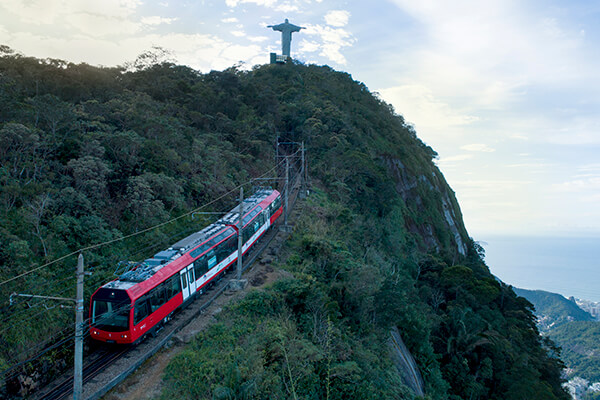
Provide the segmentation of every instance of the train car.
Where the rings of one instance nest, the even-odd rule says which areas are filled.
[[[114,280],[97,289],[90,300],[90,335],[92,339],[110,343],[127,344],[136,343],[147,334],[154,332],[169,320],[177,309],[185,306],[237,261],[238,244],[237,226],[239,219],[239,212],[237,207],[218,221],[187,237],[140,263]],[[282,213],[281,195],[278,191],[270,189],[261,189],[248,198],[244,200],[244,210],[242,236],[243,245],[242,251],[244,255],[274,223]]]

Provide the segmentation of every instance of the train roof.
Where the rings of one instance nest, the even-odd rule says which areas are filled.
[[[238,206],[217,221],[198,231],[180,240],[165,250],[156,253],[153,257],[138,263],[129,263],[133,268],[121,274],[118,279],[101,286],[105,288],[132,291],[133,298],[143,288],[139,284],[147,282],[153,286],[161,282],[195,259],[204,252],[204,247],[208,250],[211,246],[205,245],[198,247],[219,233],[227,233],[223,238],[228,237],[235,233],[231,225],[237,225],[239,216]],[[244,200],[244,210],[243,225],[246,226],[262,209],[257,207],[267,199],[270,204],[280,193],[270,188],[261,188]],[[184,255],[186,260],[178,261]],[[189,257],[189,252],[196,253]]]

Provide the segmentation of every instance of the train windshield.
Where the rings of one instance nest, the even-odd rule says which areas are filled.
[[[113,289],[100,288],[92,298],[91,317],[91,325],[99,329],[114,332],[127,330],[129,326],[129,318],[131,307],[131,301],[125,291],[121,290]]]
[[[131,308],[130,304],[123,302],[117,302],[102,300],[94,300],[92,307],[92,325],[100,329],[108,331],[120,331],[127,330],[130,310]]]

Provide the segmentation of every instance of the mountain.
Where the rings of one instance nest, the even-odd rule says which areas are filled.
[[[437,153],[418,138],[414,129],[393,109],[348,74],[323,66],[295,64],[258,66],[247,72],[235,68],[203,74],[186,67],[168,63],[143,65],[131,71],[25,57],[3,46],[0,50],[0,191],[1,223],[0,274],[2,299],[14,291],[70,296],[71,289],[64,282],[72,277],[73,260],[67,259],[19,280],[6,280],[83,247],[95,274],[86,279],[86,295],[110,277],[118,261],[141,259],[198,227],[198,219],[184,218],[146,230],[209,203],[212,211],[232,208],[236,195],[225,196],[239,185],[259,176],[277,177],[274,161],[276,142],[306,143],[311,190],[294,231],[280,252],[278,266],[292,275],[220,313],[217,321],[173,361],[165,376],[164,398],[290,398],[369,399],[414,397],[402,381],[389,353],[389,332],[398,331],[424,377],[426,399],[568,399],[561,385],[561,361],[556,358],[552,343],[538,334],[530,303],[493,278],[482,259],[483,249],[468,236],[456,197],[434,162]],[[2,308],[0,369],[4,370],[54,344],[72,325],[72,313],[56,308],[33,314],[24,302]],[[70,355],[56,351],[23,367],[20,376],[50,376]],[[295,146],[285,145],[278,150],[292,155]]]
[[[525,298],[533,304],[535,309],[535,314],[538,319],[538,325],[541,331],[555,342],[561,349],[561,357],[564,361],[567,368],[569,378],[582,378],[591,383],[600,382],[600,324],[587,312],[581,309],[575,302],[559,294],[538,290],[529,290],[514,288],[516,294]]]
[[[513,288],[517,295],[525,298],[533,304],[535,308],[534,312],[538,320],[538,325],[541,330],[545,332],[552,328],[557,327],[571,321],[593,321],[594,319],[589,313],[583,310],[573,301],[559,294],[549,292],[540,290],[530,290]]]

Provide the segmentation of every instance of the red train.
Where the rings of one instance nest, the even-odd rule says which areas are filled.
[[[93,339],[106,342],[124,344],[138,342],[145,334],[153,332],[170,319],[174,311],[188,303],[210,283],[222,274],[237,261],[237,251],[238,236],[232,225],[237,226],[239,213],[236,208],[216,222],[174,244],[169,248],[138,264],[132,269],[122,274],[119,278],[100,287],[92,296],[90,303],[90,335]],[[247,252],[276,220],[282,213],[281,195],[278,191],[270,189],[261,189],[244,201],[243,232],[243,253]]]

